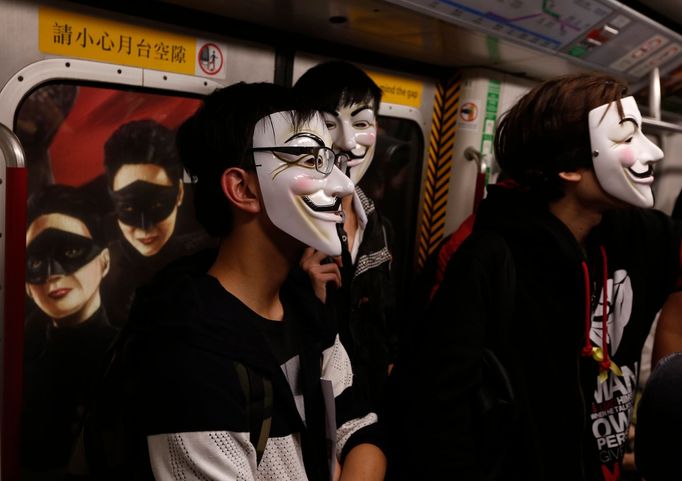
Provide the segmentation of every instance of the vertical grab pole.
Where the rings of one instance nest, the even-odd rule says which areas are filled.
[[[649,104],[650,116],[656,120],[661,120],[661,93],[660,72],[658,67],[656,67],[650,72],[649,83]]]
[[[25,290],[24,285],[27,178],[27,168],[11,167],[7,169],[6,204],[6,248],[5,279],[4,330],[3,341],[3,385],[2,408],[2,480],[19,479],[19,464],[20,418],[23,388],[22,369],[23,365],[24,307]]]
[[[485,193],[488,166],[487,165],[483,154],[470,146],[464,150],[464,158],[469,161],[474,161],[476,165],[477,169],[476,179],[473,208],[473,214],[477,213],[479,207]]]
[[[23,352],[25,281],[25,244],[27,196],[27,170],[24,166],[24,153],[18,140],[8,128],[0,124],[0,155],[2,178],[5,196],[0,201],[0,230],[4,244],[0,250],[4,263],[3,279],[0,285],[2,300],[2,340],[1,399],[2,407],[0,422],[1,435],[0,456],[0,480],[14,480],[20,478],[19,465],[20,420],[23,385]]]

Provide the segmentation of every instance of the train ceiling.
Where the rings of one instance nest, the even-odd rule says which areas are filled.
[[[650,66],[659,63],[662,73],[664,110],[682,113],[682,37],[682,11],[679,0],[649,0],[637,1],[591,0],[424,0],[160,0],[149,2],[103,2],[103,7],[130,14],[139,14],[193,28],[203,28],[220,33],[269,42],[292,49],[356,59],[368,58],[368,63],[405,63],[402,67],[427,73],[455,67],[485,67],[532,78],[541,79],[572,72],[599,69],[623,76],[637,89],[646,90]],[[625,58],[638,49],[644,49],[643,56],[636,63]],[[347,45],[347,50],[339,49],[338,44]]]
[[[642,0],[643,7],[649,9],[646,13],[654,17],[658,14],[657,20],[668,25],[672,29],[678,32],[682,32],[682,2],[679,0]],[[662,100],[664,109],[671,112],[677,112],[682,113],[682,67],[678,67],[673,71],[669,72],[665,77],[661,79],[664,96]]]

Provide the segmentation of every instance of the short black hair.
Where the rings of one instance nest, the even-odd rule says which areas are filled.
[[[332,112],[336,111],[339,105],[347,107],[355,103],[366,102],[372,106],[376,115],[378,111],[382,94],[380,87],[360,68],[351,63],[343,61],[329,61],[315,66],[306,71],[297,81],[294,88],[301,97],[309,102],[313,107],[323,111]]]
[[[222,190],[221,179],[223,172],[230,167],[253,168],[253,156],[251,151],[254,129],[258,121],[276,112],[294,111],[292,121],[296,127],[313,117],[315,110],[302,104],[293,93],[291,89],[269,83],[247,83],[241,82],[216,91],[207,97],[196,113],[182,124],[177,133],[177,145],[182,163],[192,179],[196,217],[210,235],[220,237],[228,235],[232,227],[232,207]]]
[[[56,213],[63,214],[80,220],[89,230],[93,240],[104,247],[105,239],[102,227],[100,214],[95,204],[86,194],[76,187],[59,184],[52,184],[44,187],[29,197],[27,207],[27,228],[40,216]]]
[[[125,164],[154,164],[163,168],[173,184],[177,184],[182,178],[182,168],[175,145],[175,135],[172,130],[151,119],[143,119],[129,122],[120,126],[105,143],[104,150],[104,164],[108,185],[112,189],[115,176],[119,169]]]

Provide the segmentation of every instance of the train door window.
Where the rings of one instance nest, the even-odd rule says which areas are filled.
[[[378,119],[378,133],[375,154],[371,165],[359,184],[364,191],[374,202],[380,213],[389,220],[392,230],[392,250],[393,260],[392,268],[395,273],[396,295],[398,312],[404,312],[403,307],[404,300],[408,298],[409,290],[413,283],[417,213],[419,198],[424,147],[422,130],[417,122],[409,119],[380,115]]]
[[[26,313],[24,329],[23,392],[21,423],[21,462],[23,479],[60,480],[79,428],[88,381],[97,373],[106,349],[126,319],[135,288],[146,281],[168,261],[213,243],[194,220],[191,191],[185,184],[174,141],[175,129],[200,106],[198,97],[68,82],[43,84],[31,92],[17,108],[14,129],[26,151],[28,175],[28,213],[26,237]]]

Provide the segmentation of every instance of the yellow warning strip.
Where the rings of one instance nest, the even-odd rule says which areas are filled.
[[[457,124],[457,113],[460,101],[461,83],[461,75],[457,73],[449,79],[439,82],[436,89],[434,109],[429,144],[428,161],[425,179],[421,221],[419,233],[418,250],[418,264],[419,268],[423,267],[428,257],[436,249],[444,234],[445,218],[454,143],[456,138]]]

